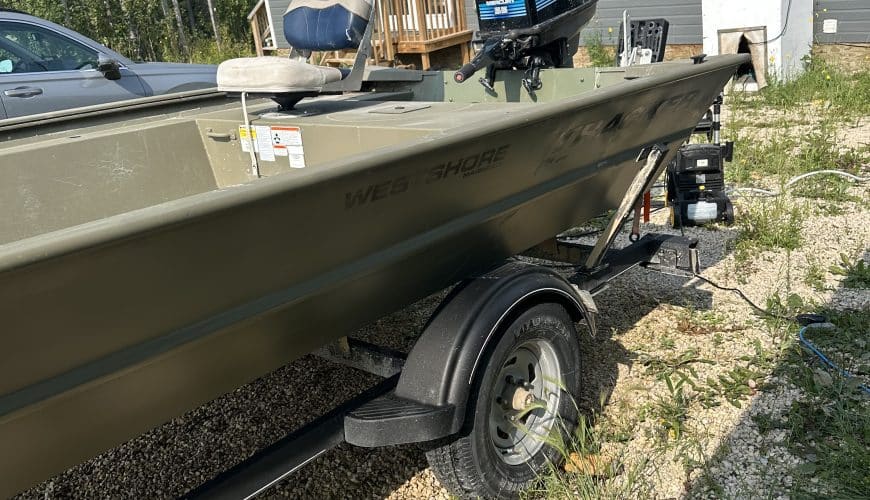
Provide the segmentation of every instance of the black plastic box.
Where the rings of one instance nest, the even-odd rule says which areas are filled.
[[[646,19],[630,20],[629,35],[631,44],[638,47],[652,50],[652,62],[662,62],[664,59],[669,29],[669,23],[666,19],[660,18],[654,19]],[[624,23],[621,23],[618,34],[618,45],[616,53],[616,65],[620,66],[620,55],[624,50]]]

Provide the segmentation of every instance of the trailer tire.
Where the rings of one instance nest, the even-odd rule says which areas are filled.
[[[515,498],[549,470],[563,461],[562,452],[531,433],[552,436],[558,434],[563,443],[568,443],[576,427],[577,409],[575,398],[579,389],[580,348],[574,324],[562,305],[547,303],[528,308],[502,329],[503,334],[491,348],[484,351],[480,360],[479,372],[474,381],[463,431],[449,441],[427,452],[427,458],[434,473],[444,486],[462,498]],[[517,411],[517,402],[521,402],[526,408]],[[537,409],[528,411],[529,402]]]

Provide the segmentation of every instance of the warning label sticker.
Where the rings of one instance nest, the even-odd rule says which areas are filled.
[[[287,156],[291,168],[305,168],[304,151],[300,127],[280,126],[273,126],[271,129],[271,135],[272,145],[276,156]]]
[[[250,128],[251,137],[248,136],[248,130],[241,124],[239,130],[239,135],[242,151],[249,154],[252,148],[254,152],[259,154],[260,159],[266,161],[275,161],[277,157],[288,157],[290,168],[305,168],[304,151],[300,127],[284,126],[254,126]]]
[[[270,139],[271,134],[270,127],[266,126],[256,126],[254,131],[255,133],[254,140],[261,160],[268,161],[275,161],[275,156],[271,138]]]
[[[242,151],[248,153],[251,151],[252,143],[251,139],[248,135],[248,130],[241,124],[238,131],[239,139],[241,143]],[[256,130],[252,128],[251,131],[252,135],[256,136]],[[254,147],[256,148],[256,143],[254,143]],[[254,149],[255,153],[258,150]]]

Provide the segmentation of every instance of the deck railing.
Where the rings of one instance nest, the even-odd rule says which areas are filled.
[[[248,16],[248,20],[251,26],[255,45],[255,49],[258,56],[263,56],[266,51],[274,50],[277,48],[275,43],[274,38],[269,20],[267,6],[265,0],[260,0],[251,11]]]
[[[394,63],[403,54],[420,54],[423,70],[430,67],[430,53],[452,46],[460,46],[463,63],[469,62],[470,52],[469,43],[473,34],[467,27],[464,0],[377,0],[378,7],[372,40],[375,63]],[[265,0],[260,0],[248,15],[258,56],[277,49],[268,16],[268,7]],[[333,56],[323,55],[335,61],[353,60],[347,55],[333,54]]]
[[[471,32],[467,27],[464,0],[378,0],[378,22],[373,36],[376,58],[391,62],[395,60],[397,55],[409,53],[420,54],[424,68],[429,67],[429,54],[437,50],[456,45],[460,45],[464,62],[468,61],[468,43],[471,39]]]

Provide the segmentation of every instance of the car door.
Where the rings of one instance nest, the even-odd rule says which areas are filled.
[[[95,50],[52,30],[26,22],[0,20],[0,97],[8,118],[142,97],[148,94],[137,76],[124,67],[121,68],[121,79],[109,81],[97,68],[99,53]]]

